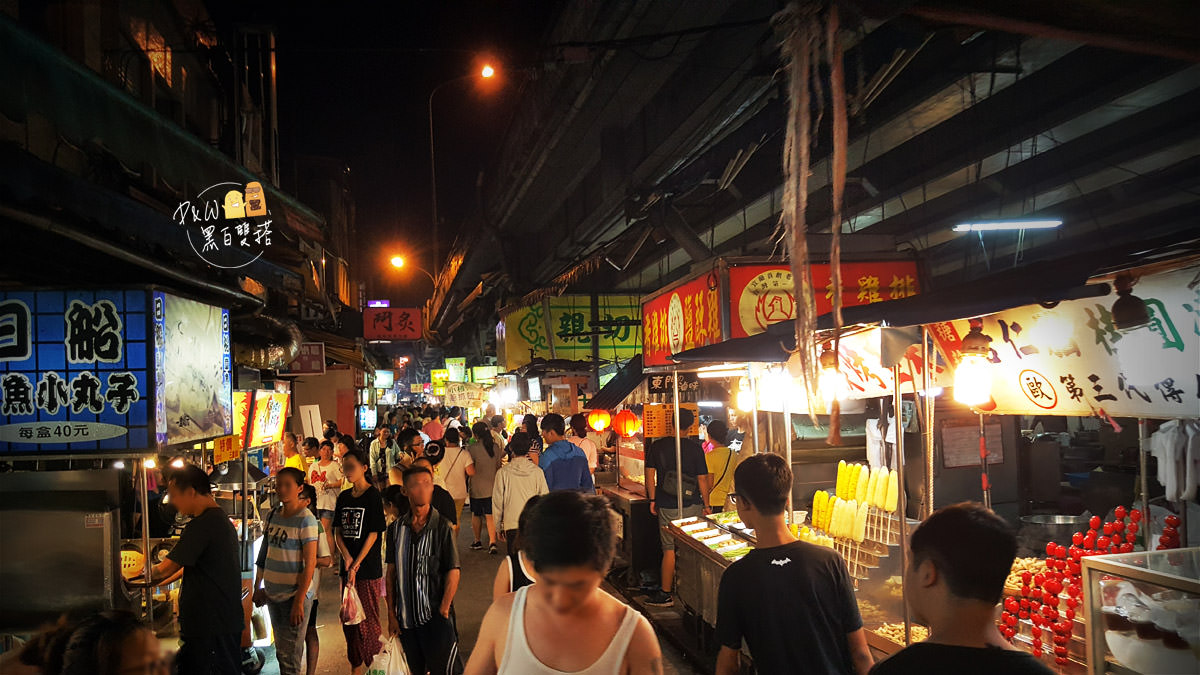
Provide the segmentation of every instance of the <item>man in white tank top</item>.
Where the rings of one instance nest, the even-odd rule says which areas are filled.
[[[646,618],[599,588],[614,556],[617,537],[609,503],[603,498],[564,490],[540,498],[529,517],[528,531],[522,531],[523,547],[541,580],[497,600],[488,610],[465,672],[469,675],[646,675],[662,673],[662,655],[658,639]]]

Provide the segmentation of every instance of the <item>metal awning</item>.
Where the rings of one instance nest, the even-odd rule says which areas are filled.
[[[644,379],[642,354],[637,354],[626,363],[609,382],[600,389],[588,402],[583,408],[587,409],[612,409],[618,407],[626,397],[638,387]]]

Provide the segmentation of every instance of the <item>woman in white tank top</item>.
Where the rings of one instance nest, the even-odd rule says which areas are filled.
[[[541,663],[531,651],[525,631],[525,608],[529,587],[523,587],[516,592],[510,616],[508,635],[498,675],[568,675],[562,671],[548,667]],[[583,670],[573,671],[570,675],[615,675],[619,672],[638,623],[639,614],[631,608],[626,607],[625,614],[616,633],[599,659]]]
[[[638,675],[661,672],[662,653],[652,627],[644,617],[599,588],[615,551],[616,534],[611,508],[604,498],[565,491],[543,496],[532,508],[528,532],[523,527],[521,537],[529,543],[527,551],[539,578],[535,583],[498,598],[487,612],[466,671],[467,675]]]

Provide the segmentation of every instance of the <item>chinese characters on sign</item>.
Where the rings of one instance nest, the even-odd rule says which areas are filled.
[[[285,369],[279,371],[279,375],[317,375],[325,373],[325,350],[323,342],[303,342],[296,357]]]
[[[794,281],[789,266],[782,264],[730,265],[731,337],[737,338],[761,333],[771,324],[795,318]],[[876,262],[845,262],[841,265],[843,307],[893,300],[916,295],[919,291],[916,262],[911,261],[880,261]],[[814,263],[811,267],[817,315],[832,311],[833,292],[830,265]]]
[[[677,374],[671,373],[655,374],[647,376],[648,394],[673,394],[674,380]],[[687,393],[697,393],[700,388],[700,382],[698,376],[694,373],[678,373],[678,388],[681,395]]]
[[[364,339],[371,340],[417,340],[421,338],[422,331],[421,312],[419,308],[389,308],[367,308],[364,312]]]
[[[598,335],[591,335],[591,297],[568,295],[550,299],[547,303],[518,309],[504,316],[497,326],[497,353],[502,362],[502,370],[513,370],[530,362],[531,357],[590,360],[594,344],[601,360],[624,361],[639,353],[641,348],[641,334],[636,325],[627,325],[596,328]],[[641,320],[641,304],[636,296],[600,295],[597,299],[599,321],[630,323]],[[549,306],[549,318],[545,316],[545,307]]]
[[[148,305],[149,293],[144,290],[121,291],[23,291],[0,295],[0,416],[0,453],[53,451],[147,450],[155,445],[149,434],[151,423],[149,385],[151,380]]]
[[[994,339],[989,356],[994,372],[991,403],[980,408],[999,414],[1037,414],[1047,412],[1060,415],[1089,416],[1102,412],[1109,417],[1190,418],[1200,413],[1200,327],[1196,291],[1187,287],[1198,271],[1196,267],[1141,277],[1136,294],[1145,300],[1151,317],[1150,331],[1157,337],[1158,350],[1135,361],[1153,363],[1160,373],[1147,382],[1145,372],[1124,372],[1119,353],[1124,336],[1113,326],[1111,308],[1114,296],[1060,302],[1053,310],[1031,305],[983,317],[983,331]],[[961,358],[961,339],[968,329],[966,320],[930,326],[938,347],[952,364]]]
[[[644,366],[664,365],[672,363],[669,356],[682,351],[719,342],[723,339],[720,303],[720,277],[714,272],[696,278],[648,300],[643,303],[644,349]]]

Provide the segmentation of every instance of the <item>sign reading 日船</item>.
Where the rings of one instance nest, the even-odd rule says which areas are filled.
[[[1114,327],[1111,309],[1116,296],[1060,302],[1056,307],[1026,306],[983,317],[983,332],[992,338],[989,355],[993,368],[992,401],[979,408],[997,414],[1040,414],[1091,416],[1103,411],[1109,417],[1175,418],[1200,416],[1200,284],[1193,285],[1200,268],[1191,268],[1141,277],[1132,293],[1144,300],[1151,317],[1150,325],[1140,331],[1150,331],[1150,343],[1139,346],[1138,353],[1121,358],[1118,351],[1134,334],[1120,332]],[[966,320],[930,325],[939,348],[952,364],[961,359],[961,339],[970,330]]]
[[[17,454],[151,452],[159,446],[185,440],[173,432],[182,418],[199,439],[230,433],[231,417],[227,311],[156,291],[129,289],[76,291],[48,290],[9,291],[0,295],[0,454]],[[209,332],[205,348],[195,349],[180,341],[191,330]],[[193,374],[193,381],[185,387],[164,388],[181,369]],[[170,332],[158,328],[169,316],[177,321]],[[190,406],[194,397],[203,400],[199,407]],[[198,388],[206,389],[204,394],[193,395]]]

